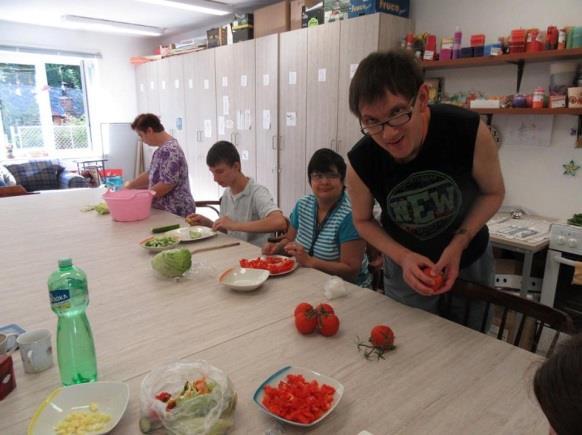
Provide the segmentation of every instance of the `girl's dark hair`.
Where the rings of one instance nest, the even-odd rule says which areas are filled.
[[[206,158],[206,162],[209,167],[213,167],[221,163],[225,163],[232,167],[236,162],[240,163],[240,156],[235,146],[231,142],[225,141],[219,141],[214,144],[209,150]]]
[[[373,104],[382,99],[387,91],[394,95],[400,95],[411,100],[417,93],[424,80],[420,64],[409,51],[399,49],[390,51],[370,53],[359,65],[351,82],[349,92],[349,101],[350,111],[360,119],[360,104]]]
[[[339,172],[342,183],[344,182],[346,174],[346,165],[344,160],[341,155],[330,149],[326,148],[323,148],[316,151],[310,159],[307,170],[309,182],[311,185],[311,174],[314,172],[319,172],[323,173],[332,171],[335,168]]]
[[[536,372],[534,379],[534,391],[538,401],[551,426],[558,435],[573,435],[580,434],[582,423],[582,334],[578,334],[562,344],[554,354],[548,358]]]
[[[149,113],[145,113],[137,116],[131,125],[132,130],[137,131],[146,132],[148,128],[152,128],[153,131],[157,133],[164,131],[164,128],[159,118],[154,114]]]

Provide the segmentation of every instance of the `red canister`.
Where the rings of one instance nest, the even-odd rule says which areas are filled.
[[[555,26],[548,26],[546,33],[546,50],[552,50],[557,48],[559,32],[557,27]]]
[[[13,362],[11,355],[0,355],[0,401],[4,399],[16,386],[14,373]]]

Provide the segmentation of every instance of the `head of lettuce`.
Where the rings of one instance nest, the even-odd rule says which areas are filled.
[[[192,262],[191,257],[191,253],[188,249],[181,248],[177,249],[172,249],[160,252],[153,257],[151,262],[153,269],[163,276],[169,278],[174,278],[182,276],[187,271],[191,268]]]

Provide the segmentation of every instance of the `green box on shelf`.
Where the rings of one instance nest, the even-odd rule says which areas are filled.
[[[390,14],[405,18],[408,18],[410,14],[410,0],[392,0],[388,1],[384,0],[350,0],[349,18],[381,12]]]

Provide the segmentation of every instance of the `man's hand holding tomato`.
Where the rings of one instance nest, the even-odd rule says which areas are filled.
[[[413,289],[421,295],[430,296],[434,295],[435,293],[432,287],[433,285],[433,278],[423,272],[424,268],[434,269],[435,267],[434,263],[428,258],[409,250],[403,257],[400,265],[402,269],[402,275],[405,282]]]

